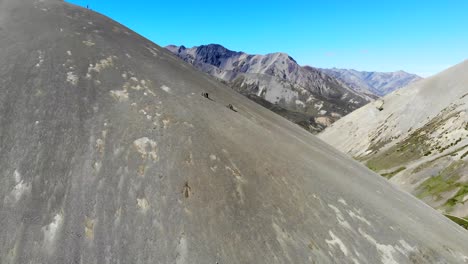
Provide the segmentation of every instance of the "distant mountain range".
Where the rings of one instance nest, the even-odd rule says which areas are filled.
[[[230,50],[218,44],[212,44],[189,48],[182,46],[169,45],[165,48],[200,70],[215,77],[251,99],[314,133],[319,132],[343,116],[377,98],[381,91],[390,89],[391,83],[400,85],[404,81],[398,82],[398,76],[404,77],[400,74],[372,73],[375,77],[358,79],[354,77],[350,77],[344,72],[339,76],[332,70],[320,69],[308,66],[300,66],[292,57],[285,53],[274,53],[263,55],[254,55]]]
[[[402,71],[392,72],[373,72],[359,71],[351,69],[341,69],[334,68],[330,69],[319,69],[331,76],[337,78],[356,91],[363,93],[373,94],[379,96],[383,96],[407,85],[411,83],[422,79],[420,76]]]

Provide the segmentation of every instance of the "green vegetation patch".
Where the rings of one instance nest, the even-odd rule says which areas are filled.
[[[418,159],[422,157],[431,155],[440,151],[442,147],[440,146],[431,146],[432,139],[427,136],[440,127],[444,125],[447,120],[459,114],[460,113],[453,113],[443,116],[446,112],[443,111],[440,115],[434,118],[422,127],[416,130],[401,142],[380,153],[371,153],[368,157],[366,165],[376,171],[387,170],[396,167],[400,167],[407,163]],[[373,150],[377,150],[388,144],[388,140],[383,142],[374,142],[369,149]],[[460,142],[462,139],[458,139],[456,143]],[[446,155],[453,154],[452,152]],[[456,144],[453,142],[452,146]]]
[[[468,230],[468,220],[466,218],[462,218],[446,214],[444,214],[445,216],[454,222],[458,224]]]
[[[459,154],[457,153],[468,147],[468,145],[464,145],[464,146],[458,148],[451,152],[424,163],[423,163],[417,167],[411,172],[413,173],[417,173],[429,167],[436,161],[439,159],[449,156],[455,156]],[[460,160],[464,158],[467,154],[468,156],[468,151],[461,155],[461,156]],[[462,162],[458,164],[463,164],[463,162]],[[453,163],[452,166],[454,165]]]
[[[430,160],[432,161],[425,162],[421,164],[414,169],[412,169],[414,170],[410,173],[415,174],[422,171],[423,170],[428,168],[433,165],[433,164],[435,160]]]
[[[467,151],[463,154],[461,154],[463,155],[459,158],[462,159],[468,155],[468,151]]]
[[[446,201],[442,207],[446,208],[449,212],[456,204],[464,204],[463,200],[466,195],[468,195],[468,182],[458,182],[460,175],[458,174],[459,170],[467,165],[467,163],[463,161],[459,160],[450,164],[447,168],[439,172],[439,174],[424,181],[418,188],[421,192],[416,196],[419,198],[424,198],[429,196],[433,197],[437,200],[441,199],[443,193],[449,192],[454,190],[458,190],[455,195]]]
[[[460,188],[456,194],[445,203],[445,207],[446,206],[450,208],[460,203],[464,204],[463,200],[466,195],[467,197],[468,193],[468,184],[466,183],[460,185]]]
[[[402,171],[406,169],[406,167],[401,167],[396,170],[389,173],[380,174],[382,175],[380,176],[386,177],[384,178],[390,179],[395,175]]]
[[[418,159],[428,152],[430,148],[426,143],[428,139],[425,134],[420,134],[416,132],[407,138],[402,142],[375,156],[370,159],[366,163],[368,167],[373,168],[377,171],[389,169],[399,166]]]
[[[421,199],[426,197],[429,196],[436,197],[436,199],[440,199],[441,198],[441,194],[451,191],[457,188],[459,183],[457,183],[458,177],[451,177],[450,179],[446,179],[441,175],[437,175],[439,176],[432,177],[423,182],[418,188],[421,188],[423,191],[416,196]]]

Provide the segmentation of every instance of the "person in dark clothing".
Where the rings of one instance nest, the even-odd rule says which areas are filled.
[[[235,112],[237,112],[237,110],[235,110],[234,106],[232,104],[228,104],[227,107],[231,110]]]

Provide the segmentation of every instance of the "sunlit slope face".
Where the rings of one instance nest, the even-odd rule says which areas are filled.
[[[467,114],[468,104],[468,60],[437,75],[393,93],[383,98],[380,104],[383,111],[379,111],[377,102],[359,109],[325,131],[319,136],[325,141],[363,162],[368,166],[423,200],[430,205],[442,212],[461,217],[468,217],[468,185],[468,118]]]
[[[239,95],[126,28],[98,14],[58,1],[11,1],[0,3],[0,226],[0,259],[2,263],[301,263],[309,261],[328,263],[356,261],[360,263],[466,262],[468,238],[462,229],[412,197],[394,188],[365,168],[331,148],[300,128]],[[227,109],[231,103],[237,112]],[[211,100],[201,96],[206,91]]]

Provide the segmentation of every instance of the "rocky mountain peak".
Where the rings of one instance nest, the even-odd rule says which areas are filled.
[[[327,125],[342,116],[372,100],[370,96],[354,91],[338,80],[317,69],[310,67],[302,67],[290,56],[286,53],[282,52],[271,53],[263,55],[256,55],[232,51],[220,45],[210,44],[179,51],[175,46],[167,47],[170,51],[199,69],[208,73],[233,85],[235,89],[243,93],[257,96],[284,109],[309,115],[311,120],[322,116],[329,121],[323,124]],[[314,127],[320,131],[321,128]]]

